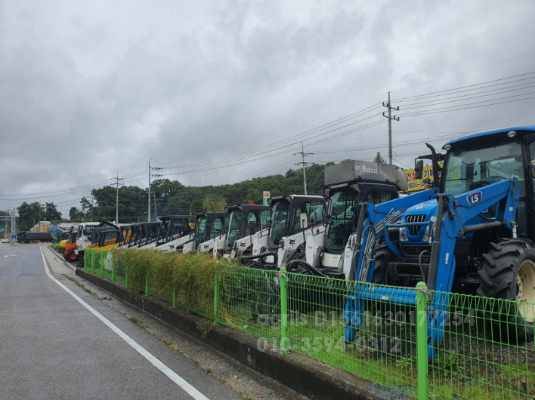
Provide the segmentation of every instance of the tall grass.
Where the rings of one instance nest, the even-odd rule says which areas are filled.
[[[177,307],[202,315],[211,317],[213,303],[214,281],[217,273],[227,268],[232,268],[239,265],[225,259],[216,259],[204,254],[179,254],[167,253],[155,250],[121,249],[114,249],[113,254],[113,263],[119,276],[128,275],[128,290],[137,294],[145,292],[147,285],[149,290],[149,295],[173,304]]]

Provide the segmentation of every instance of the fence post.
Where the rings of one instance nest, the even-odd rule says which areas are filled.
[[[280,270],[279,277],[280,299],[280,349],[282,353],[286,353],[288,349],[288,277],[286,267],[282,266]]]
[[[214,313],[213,317],[214,319],[214,323],[218,324],[217,323],[219,316],[219,295],[220,297],[219,288],[220,279],[219,277],[219,273],[216,271],[214,278]]]
[[[145,285],[144,294],[145,296],[149,296],[150,293],[149,288],[149,275],[148,271],[146,271],[145,276]]]
[[[111,257],[111,266],[112,272],[111,270],[112,276],[112,282],[116,283],[116,277],[115,264],[113,260],[113,255],[110,251]]]
[[[88,253],[84,251],[83,256],[83,267],[85,271],[89,273],[91,269],[90,264],[89,258],[89,254]]]
[[[125,289],[128,289],[128,265],[125,265],[125,272],[124,283]]]
[[[428,303],[427,292],[427,285],[423,282],[419,282],[416,287],[416,335],[417,371],[417,383],[416,388],[417,396],[417,400],[428,400],[428,324],[427,307]]]

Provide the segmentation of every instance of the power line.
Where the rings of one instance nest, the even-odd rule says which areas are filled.
[[[207,172],[241,165],[247,163],[270,157],[285,155],[280,152],[286,152],[287,146],[284,147],[276,151],[276,154],[274,149],[272,154],[266,154],[262,155],[252,158],[247,158],[224,164],[209,165],[205,168],[194,169],[190,170],[186,170],[170,173],[164,173],[168,176],[175,175],[183,175],[200,172]],[[330,139],[333,136],[338,136],[339,134],[338,132],[336,135],[324,136],[313,142],[308,144],[311,144]],[[362,128],[360,129],[365,129],[371,126],[377,125],[380,121],[374,122],[376,123],[360,126],[356,126]],[[347,134],[349,131],[342,131],[341,134]],[[373,116],[376,117],[380,115],[380,114]]]
[[[424,109],[417,111],[410,111],[406,113],[400,114],[404,117],[413,117],[427,115],[431,114],[451,112],[458,111],[462,111],[481,108],[510,103],[522,101],[527,101],[534,100],[535,96],[528,96],[524,97],[514,96],[509,98],[497,99],[495,100],[503,100],[501,101],[496,101],[485,103],[478,102],[474,103],[469,103],[448,108],[436,108]]]
[[[0,201],[20,201],[37,199],[44,198],[58,197],[62,196],[66,194],[71,194],[76,191],[75,189],[82,188],[93,187],[101,185],[105,185],[109,184],[109,181],[101,181],[97,182],[77,185],[66,188],[60,191],[48,192],[37,192],[29,193],[21,195],[9,195],[6,197],[0,197]],[[140,175],[136,175],[131,177],[123,178],[126,180],[132,179]]]
[[[407,101],[411,99],[427,97],[441,96],[447,93],[452,93],[461,92],[469,90],[476,89],[483,87],[488,87],[504,85],[509,84],[512,82],[516,82],[528,80],[535,78],[535,71],[530,71],[532,72],[527,72],[508,76],[495,79],[456,87],[453,88],[431,91],[415,95],[402,97],[397,100],[401,103]]]
[[[276,151],[285,149],[290,146],[305,142],[326,134],[334,133],[341,130],[358,124],[364,121],[375,117],[381,114],[377,113],[366,117],[362,117],[377,108],[378,108],[378,104],[373,104],[356,112],[344,116],[334,120],[306,130],[302,131],[291,139],[281,139],[263,147],[268,147],[268,149],[254,152],[245,157],[240,161],[272,153]],[[183,166],[176,167],[167,167],[163,169],[174,169],[183,168]],[[359,119],[353,119],[358,116],[363,116]],[[201,167],[204,165],[201,164],[193,167]],[[281,142],[282,140],[288,140],[282,143]]]
[[[504,88],[506,89],[500,90],[495,90],[488,92],[483,92],[471,94],[457,95],[450,98],[439,100],[433,102],[429,102],[429,100],[421,100],[413,102],[405,103],[404,108],[405,109],[417,108],[422,105],[426,106],[433,105],[449,104],[459,102],[463,102],[474,99],[479,98],[486,97],[490,97],[502,94],[513,92],[520,92],[531,89],[535,87],[535,82],[531,83],[533,84]]]

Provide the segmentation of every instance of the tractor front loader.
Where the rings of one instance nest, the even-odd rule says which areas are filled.
[[[535,236],[535,127],[519,127],[472,134],[444,145],[445,154],[437,154],[430,145],[435,180],[433,188],[405,197],[378,204],[369,203],[362,205],[363,217],[359,229],[358,255],[354,273],[357,288],[347,299],[344,312],[346,321],[345,339],[348,343],[354,340],[363,322],[363,314],[368,301],[385,301],[397,304],[415,304],[416,292],[414,288],[417,282],[424,281],[431,292],[429,320],[430,354],[432,358],[434,345],[443,341],[451,291],[517,301],[516,312],[508,317],[522,326],[515,325],[517,341],[531,337],[535,320],[535,249],[532,241]],[[374,286],[358,282],[372,282],[389,286]],[[440,172],[438,163],[442,161],[444,165]]]

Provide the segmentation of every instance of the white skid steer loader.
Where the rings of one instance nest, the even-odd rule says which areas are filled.
[[[305,230],[305,251],[298,257],[294,257],[288,261],[287,267],[289,271],[341,278],[348,278],[355,263],[358,240],[357,236],[359,219],[359,203],[368,202],[378,203],[398,197],[400,191],[407,191],[407,177],[398,167],[371,162],[352,160],[345,160],[333,165],[325,167],[324,190],[327,201],[326,225],[322,230]]]
[[[255,235],[264,228],[269,226],[270,215],[270,207],[254,204],[243,204],[227,207],[225,211],[226,219],[225,233],[217,238],[213,250],[214,257],[220,257],[238,259],[252,255],[253,243]]]

